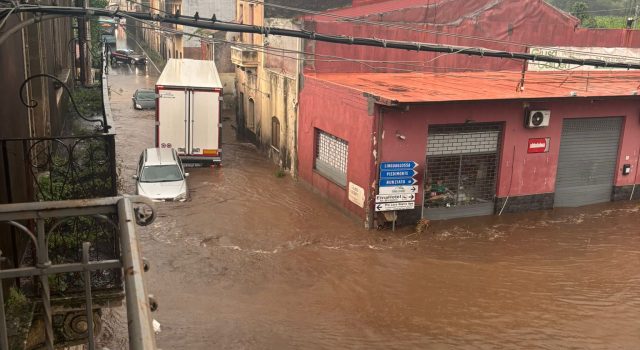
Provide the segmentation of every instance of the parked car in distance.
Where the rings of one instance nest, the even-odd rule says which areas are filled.
[[[156,95],[154,90],[148,89],[137,89],[134,93],[132,98],[133,104],[134,109],[156,109]]]
[[[186,179],[189,175],[185,171],[176,151],[172,148],[148,148],[142,152],[138,165],[136,175],[133,176],[136,181],[136,194],[145,196],[155,201],[185,201],[188,197],[188,189]]]
[[[145,56],[137,54],[131,49],[120,49],[111,53],[111,63],[117,62],[121,62],[130,64],[141,65],[146,65],[146,60]]]

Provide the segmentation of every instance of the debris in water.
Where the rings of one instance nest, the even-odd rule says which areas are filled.
[[[155,333],[158,334],[161,332],[161,325],[157,320],[153,319],[153,328]]]

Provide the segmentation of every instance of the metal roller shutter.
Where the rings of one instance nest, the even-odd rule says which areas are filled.
[[[611,197],[617,160],[620,135],[623,122],[623,117],[603,118],[564,119],[557,173],[554,207],[573,207],[610,201]]]
[[[494,214],[494,205],[498,158],[502,128],[502,124],[490,124],[478,123],[469,125],[435,125],[429,127],[428,136],[423,217],[433,220],[440,220],[453,218],[489,215]]]

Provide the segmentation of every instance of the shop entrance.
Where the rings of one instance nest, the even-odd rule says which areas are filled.
[[[502,130],[502,124],[476,124],[470,125],[443,125],[431,126],[428,131],[428,138],[425,179],[424,184],[424,200],[423,217],[435,220],[493,214],[499,154],[499,148]]]
[[[608,118],[597,118],[565,119],[563,123],[554,202],[554,207],[573,207],[611,201],[615,175],[619,143],[623,122],[623,117],[612,117]]]

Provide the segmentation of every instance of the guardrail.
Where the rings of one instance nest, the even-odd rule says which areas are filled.
[[[35,260],[31,266],[21,266],[0,270],[0,282],[5,280],[30,277],[38,280],[37,303],[41,306],[43,313],[45,337],[44,347],[53,350],[55,342],[51,303],[50,276],[73,273],[81,274],[84,287],[84,302],[86,329],[86,342],[90,350],[95,350],[94,317],[94,310],[91,279],[94,272],[109,270],[118,270],[124,278],[129,338],[129,349],[138,350],[156,350],[155,340],[150,313],[152,308],[157,307],[154,300],[148,298],[143,277],[144,267],[135,230],[135,222],[139,225],[149,225],[155,218],[154,206],[147,198],[138,196],[126,196],[76,200],[23,203],[0,205],[0,224],[7,224],[28,237],[35,248]],[[113,227],[119,239],[120,255],[118,259],[94,260],[96,253],[90,242],[82,242],[82,257],[78,261],[54,264],[49,258],[49,247],[52,231],[58,226],[79,217],[100,220]],[[0,349],[10,349],[7,328],[7,321],[2,288],[0,288]]]

